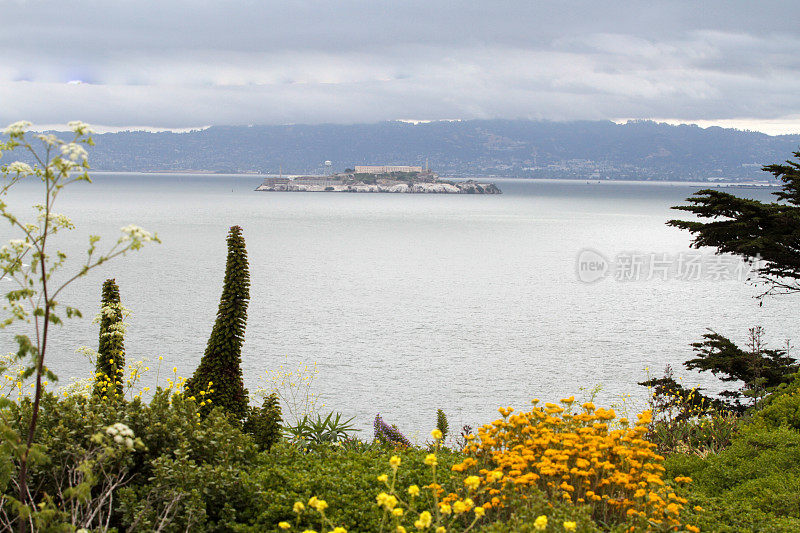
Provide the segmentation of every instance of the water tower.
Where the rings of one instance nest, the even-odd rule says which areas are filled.
[[[330,160],[326,160],[325,162],[324,160],[324,165],[325,175],[332,175],[331,168],[332,170],[332,163]]]

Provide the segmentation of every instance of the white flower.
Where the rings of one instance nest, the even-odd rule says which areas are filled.
[[[64,156],[74,162],[82,162],[87,160],[88,154],[86,150],[80,145],[76,143],[69,143],[62,146],[61,149],[62,156]]]
[[[7,172],[10,173],[24,174],[28,175],[33,173],[33,169],[27,164],[19,161],[15,161],[7,166]]]
[[[133,439],[134,435],[133,431],[126,425],[122,423],[116,423],[112,425],[107,427],[105,431],[108,435],[113,436],[116,443],[122,443],[125,438]]]
[[[50,146],[54,146],[63,143],[55,135],[51,134],[39,134],[35,136],[44,143]]]
[[[68,123],[68,127],[74,132],[79,135],[84,135],[94,133],[94,132],[89,125],[81,121],[72,121]]]
[[[17,136],[21,135],[25,133],[26,129],[32,125],[32,123],[27,121],[18,121],[7,126],[3,133],[10,136]]]
[[[13,239],[8,242],[8,246],[17,253],[22,253],[25,249],[34,247],[30,243],[23,239]]]
[[[133,225],[129,225],[120,229],[125,234],[122,238],[123,241],[131,240],[135,240],[144,242],[148,242],[154,239],[151,233],[138,226]]]

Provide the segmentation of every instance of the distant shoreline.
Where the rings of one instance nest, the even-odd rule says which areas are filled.
[[[470,180],[483,182],[489,180],[500,182],[537,182],[598,185],[607,184],[635,184],[669,186],[694,186],[712,188],[762,188],[767,189],[780,187],[782,183],[776,182],[742,181],[678,181],[614,179],[605,179],[541,178],[505,177],[492,176],[488,177],[452,177],[442,176],[444,180],[461,182]],[[261,178],[279,175],[275,174],[241,173],[219,173],[215,171],[117,171],[99,170],[90,170],[90,176],[94,174],[103,175],[180,175],[210,177],[236,177]],[[302,175],[284,174],[285,178]]]

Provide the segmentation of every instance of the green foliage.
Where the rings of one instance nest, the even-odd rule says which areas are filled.
[[[768,396],[764,403],[763,408],[756,413],[753,417],[754,423],[762,423],[770,427],[787,427],[800,432],[800,376],[796,376],[793,382],[776,393]]]
[[[266,397],[261,407],[250,407],[248,415],[243,428],[253,439],[260,451],[269,451],[274,444],[280,439],[281,433],[281,409],[278,394],[274,392]]]
[[[295,425],[285,426],[285,431],[293,443],[303,446],[314,446],[338,443],[351,437],[351,434],[360,430],[354,428],[351,423],[354,417],[344,421],[341,420],[341,413],[330,412],[324,419],[318,413],[315,418],[305,414]]]
[[[696,357],[685,362],[684,366],[690,370],[709,371],[724,382],[742,382],[743,386],[736,390],[727,390],[720,393],[721,399],[711,398],[702,394],[699,389],[686,389],[674,379],[671,367],[667,366],[663,377],[650,379],[638,384],[652,389],[651,406],[657,419],[682,421],[697,416],[705,416],[717,412],[731,412],[742,413],[772,391],[791,382],[800,367],[795,359],[788,355],[788,349],[768,349],[763,342],[764,329],[759,326],[750,329],[747,349],[742,349],[729,339],[712,331],[703,335],[703,341],[692,343]],[[749,403],[742,403],[745,398],[750,398]]]
[[[108,402],[79,396],[59,397],[44,393],[36,438],[39,444],[36,461],[31,461],[30,478],[33,502],[46,502],[49,494],[56,509],[67,511],[74,508],[76,496],[96,503],[105,490],[113,486],[113,510],[108,517],[113,527],[141,530],[157,529],[183,531],[188,527],[211,529],[228,520],[228,507],[246,508],[253,495],[246,492],[242,479],[252,466],[258,451],[251,438],[241,432],[221,409],[214,409],[205,417],[199,417],[197,403],[182,396],[159,390],[148,405],[139,400]],[[111,460],[100,456],[106,444],[97,442],[95,435],[104,433],[107,427],[120,422],[129,427],[139,442],[134,452]],[[14,421],[16,431],[25,427],[31,415],[32,402],[24,401],[3,407],[3,418]],[[58,519],[80,527],[101,527],[104,515],[90,519],[88,511],[81,514],[85,522],[77,522],[60,514]],[[0,457],[4,464],[14,464],[8,455],[0,445]],[[106,498],[103,509],[111,505]],[[5,478],[0,476],[0,489]]]
[[[749,345],[746,350],[740,348],[729,339],[713,331],[703,335],[703,341],[691,344],[698,357],[683,363],[688,370],[710,371],[724,382],[740,381],[744,383],[743,391],[735,390],[724,391],[719,395],[733,400],[727,403],[727,407],[741,412],[746,408],[741,402],[741,398],[749,396],[756,399],[781,384],[791,381],[791,375],[800,369],[796,360],[787,354],[787,350],[766,348],[763,343],[763,327],[754,327],[749,330]]]
[[[693,478],[688,497],[705,510],[697,512],[696,517],[687,517],[704,530],[725,531],[797,531],[800,526],[800,437],[797,412],[800,407],[800,378],[767,398],[764,408],[753,415],[749,422],[732,440],[732,444],[722,452],[710,455],[704,459],[694,455],[676,454],[668,457],[665,465],[670,476],[688,476]]]
[[[722,191],[710,189],[700,190],[687,200],[691,205],[673,207],[679,210],[687,211],[701,218],[712,219],[712,222],[670,220],[668,224],[691,232],[694,236],[693,247],[710,246],[716,248],[718,253],[728,253],[738,255],[748,260],[763,260],[764,264],[755,271],[768,288],[765,294],[784,294],[800,291],[800,249],[795,245],[800,239],[800,166],[797,162],[787,161],[785,166],[777,164],[765,166],[763,170],[772,174],[784,182],[782,190],[775,193],[781,203],[767,203],[738,197]],[[796,158],[800,158],[800,151],[793,154]]]
[[[697,388],[687,389],[675,380],[671,366],[667,365],[662,378],[652,378],[637,384],[651,388],[650,407],[658,420],[675,421],[682,421],[699,416],[704,416],[724,408],[724,404],[720,401],[706,396]]]
[[[710,514],[700,513],[697,521],[702,530],[732,530],[734,523],[739,531],[768,531],[779,530],[775,524],[786,523],[800,524],[800,433],[785,427],[774,428],[763,424],[753,424],[736,437],[730,447],[717,455],[710,455],[704,460],[697,457],[678,455],[668,457],[665,465],[670,476],[685,475],[693,478],[689,496],[695,505],[700,504]]]
[[[404,491],[411,485],[418,485],[421,489],[418,507],[423,508],[431,502],[430,492],[422,488],[430,482],[430,466],[424,463],[428,451],[408,448],[398,449],[382,445],[358,452],[330,446],[317,448],[313,453],[305,453],[299,448],[281,442],[268,454],[260,454],[258,466],[252,471],[249,482],[260,491],[254,501],[250,526],[238,530],[255,532],[274,529],[279,520],[294,523],[293,505],[296,501],[307,502],[313,495],[325,500],[329,505],[326,514],[333,523],[343,525],[350,531],[379,531],[382,513],[376,505],[376,495],[387,488],[376,477],[387,472],[389,458],[396,454],[403,461],[398,473],[398,485]],[[441,449],[438,454],[439,468],[439,482],[446,492],[455,488],[460,480],[450,469],[461,457],[457,454]],[[318,530],[319,522],[301,522],[300,531],[307,528]]]
[[[719,453],[730,445],[738,430],[739,420],[737,416],[732,414],[713,413],[699,418],[679,420],[662,420],[654,421],[651,425],[646,438],[658,446],[659,453],[693,453],[703,456],[709,453]]]
[[[250,282],[247,255],[241,226],[232,226],[228,234],[227,241],[228,251],[224,283],[216,320],[211,333],[204,356],[194,374],[186,383],[186,391],[188,395],[204,399],[207,403],[201,410],[206,413],[214,406],[220,406],[238,420],[243,420],[248,414],[248,393],[244,386],[241,365],[241,348],[243,343],[246,324]]]
[[[701,454],[716,453],[728,446],[738,427],[738,417],[727,409],[727,405],[719,400],[706,396],[697,388],[687,389],[675,380],[670,366],[668,365],[663,376],[659,378],[652,378],[638,384],[647,387],[652,391],[649,402],[655,417],[649,428],[647,438],[658,446],[659,454],[681,452]]]
[[[449,424],[446,415],[442,409],[437,409],[437,416],[436,427],[442,434],[442,439],[446,438],[449,431]]]
[[[98,398],[106,397],[112,399],[122,398],[123,394],[122,381],[125,365],[123,311],[121,304],[119,289],[114,279],[108,279],[103,283],[102,292],[98,356],[96,361],[94,395]]]
[[[32,495],[36,490],[29,486],[29,474],[38,459],[40,447],[36,441],[37,427],[44,390],[43,379],[55,381],[56,377],[47,367],[45,361],[50,326],[63,325],[63,318],[81,317],[80,311],[70,306],[59,303],[58,298],[65,288],[94,268],[130,251],[140,250],[146,242],[160,242],[157,236],[133,225],[122,228],[122,234],[106,253],[98,253],[99,236],[90,235],[86,256],[75,274],[63,277],[61,285],[53,284],[53,276],[63,267],[68,256],[63,250],[53,250],[51,236],[74,227],[68,216],[53,211],[58,195],[64,187],[75,182],[90,181],[87,146],[94,146],[89,126],[77,120],[68,124],[74,135],[69,143],[51,134],[30,135],[27,131],[31,123],[22,120],[8,126],[3,132],[8,139],[0,144],[0,156],[19,148],[35,160],[33,167],[19,160],[0,167],[0,198],[5,196],[24,180],[42,182],[43,199],[35,207],[37,218],[28,222],[21,220],[7,209],[9,205],[0,199],[0,215],[12,226],[18,237],[0,248],[0,277],[13,282],[16,287],[5,294],[7,316],[0,318],[0,329],[17,322],[26,322],[34,331],[35,344],[28,335],[19,334],[15,336],[19,349],[12,361],[24,369],[17,376],[22,382],[33,376],[34,393],[26,429],[5,418],[0,418],[0,431],[4,436],[3,446],[16,461],[15,467],[17,498],[3,493],[2,502],[11,502],[8,512],[0,513],[0,525],[8,526],[19,517],[20,521],[16,526],[21,532],[29,529],[47,529],[41,521],[57,519],[50,506],[53,497],[37,502]],[[0,402],[0,408],[9,407],[6,402]],[[80,476],[90,476],[86,471]]]

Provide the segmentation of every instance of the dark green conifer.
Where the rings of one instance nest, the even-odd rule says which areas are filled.
[[[186,383],[187,395],[195,397],[203,413],[207,413],[213,406],[221,406],[238,420],[244,419],[248,411],[248,392],[244,387],[241,366],[241,349],[244,339],[249,299],[249,271],[246,249],[241,227],[233,225],[230,229],[227,239],[228,251],[224,284],[216,319],[203,358],[194,374]]]
[[[98,356],[96,361],[94,394],[96,398],[120,399],[123,395],[122,381],[124,377],[125,356],[124,351],[124,337],[123,310],[121,305],[119,289],[114,279],[107,279],[104,283],[102,289],[100,326]]]
[[[761,168],[783,181],[782,189],[773,193],[780,201],[769,203],[740,197],[715,189],[700,190],[687,200],[690,204],[673,208],[693,213],[697,218],[712,220],[708,223],[697,220],[670,220],[668,224],[691,232],[694,239],[692,245],[697,248],[707,246],[716,248],[718,253],[735,254],[754,264],[753,273],[758,277],[752,281],[763,283],[767,287],[762,296],[773,294],[790,294],[800,292],[800,188],[800,162],[786,161],[787,165],[775,164],[765,166]],[[800,150],[793,155],[800,160]]]

